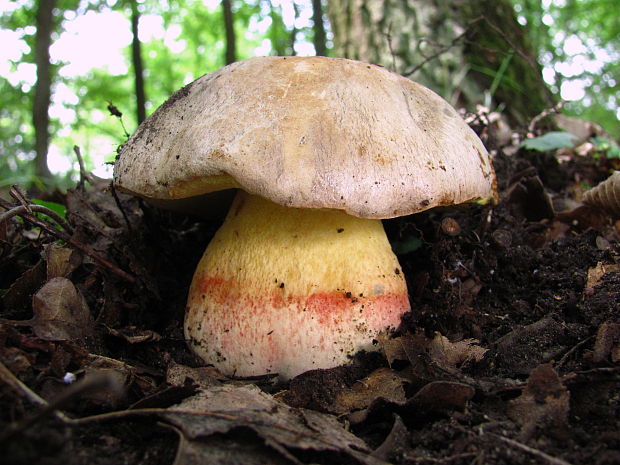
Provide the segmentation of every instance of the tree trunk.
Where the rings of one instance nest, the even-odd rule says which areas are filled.
[[[231,3],[231,0],[222,0],[222,7],[226,39],[226,45],[225,60],[226,64],[230,64],[236,61],[236,47],[235,40],[236,40],[234,28],[234,21]]]
[[[37,78],[34,92],[33,113],[33,123],[35,134],[35,174],[41,178],[51,178],[51,174],[47,165],[47,156],[49,144],[49,109],[51,97],[51,69],[49,48],[51,44],[51,36],[53,28],[53,10],[55,6],[55,0],[39,0],[36,16],[35,58]]]
[[[315,52],[317,56],[326,56],[326,36],[323,18],[322,0],[312,0],[313,12],[313,28],[314,34],[313,41]]]
[[[144,77],[142,56],[141,49],[141,43],[139,39],[139,25],[140,15],[137,4],[137,0],[131,0],[131,16],[132,38],[132,58],[134,70],[135,89],[136,99],[136,113],[138,124],[140,124],[146,117],[146,100],[144,82]]]
[[[522,125],[545,108],[553,105],[553,100],[542,78],[542,72],[528,39],[526,31],[516,20],[510,0],[455,0],[442,2],[435,0],[328,0],[328,13],[334,35],[334,49],[335,55],[381,64],[434,90],[454,105],[473,109],[476,104],[484,104],[494,109],[500,106],[513,122]]]

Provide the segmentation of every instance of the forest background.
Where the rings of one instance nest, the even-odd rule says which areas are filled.
[[[402,62],[393,44],[399,44],[408,26],[395,31],[403,8],[409,6],[413,16],[431,2],[385,1],[382,6],[395,5],[390,22],[364,23],[373,42],[385,42],[389,54],[366,54],[348,47],[341,24],[351,25],[355,7],[372,18],[371,1],[271,0],[155,0],[0,0],[0,188],[16,184],[44,187],[71,185],[79,169],[74,147],[79,146],[87,168],[102,176],[109,176],[117,148],[138,125],[178,88],[228,63],[257,55],[311,55],[346,56],[374,61],[428,85],[453,104],[475,110],[476,103],[509,115],[511,107],[525,105],[524,116],[531,116],[564,100],[563,112],[600,124],[610,137],[600,143],[612,143],[620,137],[618,100],[620,81],[620,16],[614,13],[616,0],[505,0],[498,2],[511,10],[491,25],[504,41],[501,59],[462,63],[442,79],[425,79],[425,73],[439,76],[442,56],[449,56],[454,49],[481,37],[468,37],[469,28],[480,19],[472,13],[439,39],[433,37],[434,50],[426,51],[420,45],[431,40],[422,31],[407,40],[416,46],[407,55],[418,59],[413,64]],[[520,81],[515,54],[524,57],[531,52],[541,77],[539,87],[543,102],[538,102]],[[465,102],[459,96],[465,94],[466,75],[474,73],[488,77],[488,84],[479,95]],[[517,46],[505,32],[514,21],[525,36]]]

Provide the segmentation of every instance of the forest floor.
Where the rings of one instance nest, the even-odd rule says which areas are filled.
[[[39,217],[47,230],[16,217],[0,226],[0,434],[1,463],[9,464],[251,464],[554,464],[620,464],[620,275],[618,265],[620,224],[602,212],[579,203],[584,189],[605,179],[620,161],[595,152],[579,155],[573,150],[533,152],[511,146],[498,147],[485,124],[473,124],[493,152],[500,195],[499,205],[436,210],[384,222],[408,281],[413,311],[405,317],[398,335],[380,342],[381,352],[360,355],[348,366],[308,372],[280,386],[272,378],[228,379],[198,361],[184,343],[182,325],[186,294],[195,265],[218,224],[159,210],[137,199],[111,192],[108,182],[93,180],[49,199],[65,205],[70,229],[64,237],[48,216]],[[17,206],[28,202],[15,191],[10,202]]]

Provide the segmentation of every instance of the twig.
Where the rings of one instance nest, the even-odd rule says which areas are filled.
[[[130,222],[128,217],[121,203],[115,188],[114,183],[113,181],[110,181],[110,190],[115,201],[117,207],[120,211],[122,215],[127,226],[129,233],[133,232],[133,229]]]
[[[80,250],[100,264],[106,267],[115,274],[129,282],[134,283],[136,278],[111,263],[89,247],[77,241],[70,235],[67,232],[56,229],[45,222],[28,213],[22,212],[23,213],[18,213],[23,219],[43,229],[50,234]],[[13,208],[13,206],[4,200],[0,198],[0,206],[9,210]]]
[[[528,135],[534,135],[534,130],[539,121],[544,118],[551,114],[558,113],[562,108],[564,104],[564,101],[560,101],[550,108],[544,110],[533,118],[528,126]]]
[[[113,374],[103,371],[94,373],[86,376],[76,383],[68,387],[50,403],[47,402],[30,389],[18,379],[13,374],[10,370],[0,363],[0,371],[3,375],[2,379],[8,380],[7,384],[34,403],[43,408],[33,415],[24,418],[20,421],[12,424],[0,434],[0,442],[5,441],[15,435],[25,430],[33,424],[50,415],[54,415],[59,420],[65,424],[73,424],[77,421],[58,411],[83,393],[102,390],[118,395],[123,392],[123,386]]]
[[[80,180],[77,186],[81,189],[83,189],[84,181],[89,181],[92,185],[92,179],[86,170],[80,149],[76,144],[73,149],[78,161],[80,170]]]
[[[427,57],[420,63],[415,66],[409,70],[406,70],[402,75],[409,77],[415,73],[430,61],[436,58],[446,52],[453,47],[467,34],[470,32],[470,26],[480,21],[486,19],[482,16],[474,19],[470,21],[467,28],[460,34],[451,40],[450,44],[443,47],[433,54]]]
[[[28,387],[20,380],[0,361],[0,381],[6,384],[14,391],[35,405],[45,408],[49,406],[46,400],[42,398]],[[55,412],[54,414],[60,421],[66,421],[70,419],[61,412]],[[4,431],[0,436],[0,440],[7,434]]]
[[[72,235],[73,230],[69,224],[64,221],[61,217],[52,210],[43,206],[35,204],[30,204],[28,205],[23,205],[14,207],[0,215],[0,224],[8,220],[13,217],[18,215],[23,217],[24,214],[30,214],[34,212],[42,213],[50,217],[60,226],[66,231]],[[4,204],[0,206],[6,208]]]
[[[466,452],[440,458],[424,457],[414,457],[406,456],[406,463],[421,463],[444,464],[449,463],[458,460],[471,459],[477,456],[477,454],[472,452]],[[471,463],[475,463],[473,460]]]
[[[29,199],[25,191],[18,185],[12,185],[9,191],[9,193],[16,201],[20,203],[27,213],[31,213],[36,212],[43,213],[55,220],[57,224],[67,231],[72,234],[74,229],[61,217],[52,210],[44,206],[32,203]],[[21,211],[17,210],[17,213],[12,213],[13,209],[10,204],[2,203],[0,206],[10,211],[5,212],[0,218],[0,223],[7,220],[16,215],[20,215]]]
[[[47,402],[30,389],[20,380],[0,361],[0,380],[22,396],[29,400],[30,402],[39,406],[47,406]]]
[[[388,29],[386,34],[386,38],[391,57],[392,57],[392,68],[395,72],[396,70],[396,56],[393,49],[392,42],[392,38],[391,33],[392,23],[390,22],[388,26]]]
[[[558,370],[566,361],[571,354],[572,354],[579,348],[590,341],[595,337],[591,336],[581,341],[575,345],[563,355],[561,359],[558,362],[556,366],[556,370]]]
[[[521,450],[537,457],[551,464],[556,465],[572,465],[571,463],[559,458],[549,455],[544,452],[526,445],[515,440],[493,433],[486,433],[513,447]]]
[[[22,205],[26,207],[31,203],[29,200],[27,195],[25,191],[18,185],[12,185],[9,191],[9,193],[13,199],[14,199]]]

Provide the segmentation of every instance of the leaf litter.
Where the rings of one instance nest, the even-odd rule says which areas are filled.
[[[46,199],[65,206],[68,230],[44,216],[27,219],[28,196],[21,192],[0,204],[7,211],[15,207],[27,216],[0,223],[0,435],[6,463],[151,463],[155,464],[234,463],[376,463],[603,464],[620,462],[620,364],[620,275],[618,265],[620,224],[601,210],[583,203],[585,185],[595,186],[620,166],[617,159],[581,146],[541,152],[519,147],[519,137],[494,136],[495,127],[479,115],[472,123],[493,152],[501,198],[498,206],[433,211],[385,222],[392,243],[415,243],[417,247],[401,248],[399,259],[409,283],[413,312],[406,316],[397,335],[377,341],[379,353],[360,354],[346,366],[305,373],[281,386],[271,377],[232,380],[198,361],[185,345],[182,328],[186,292],[195,265],[219,223],[158,210],[137,199],[113,192],[108,182],[91,177],[74,190]]]

